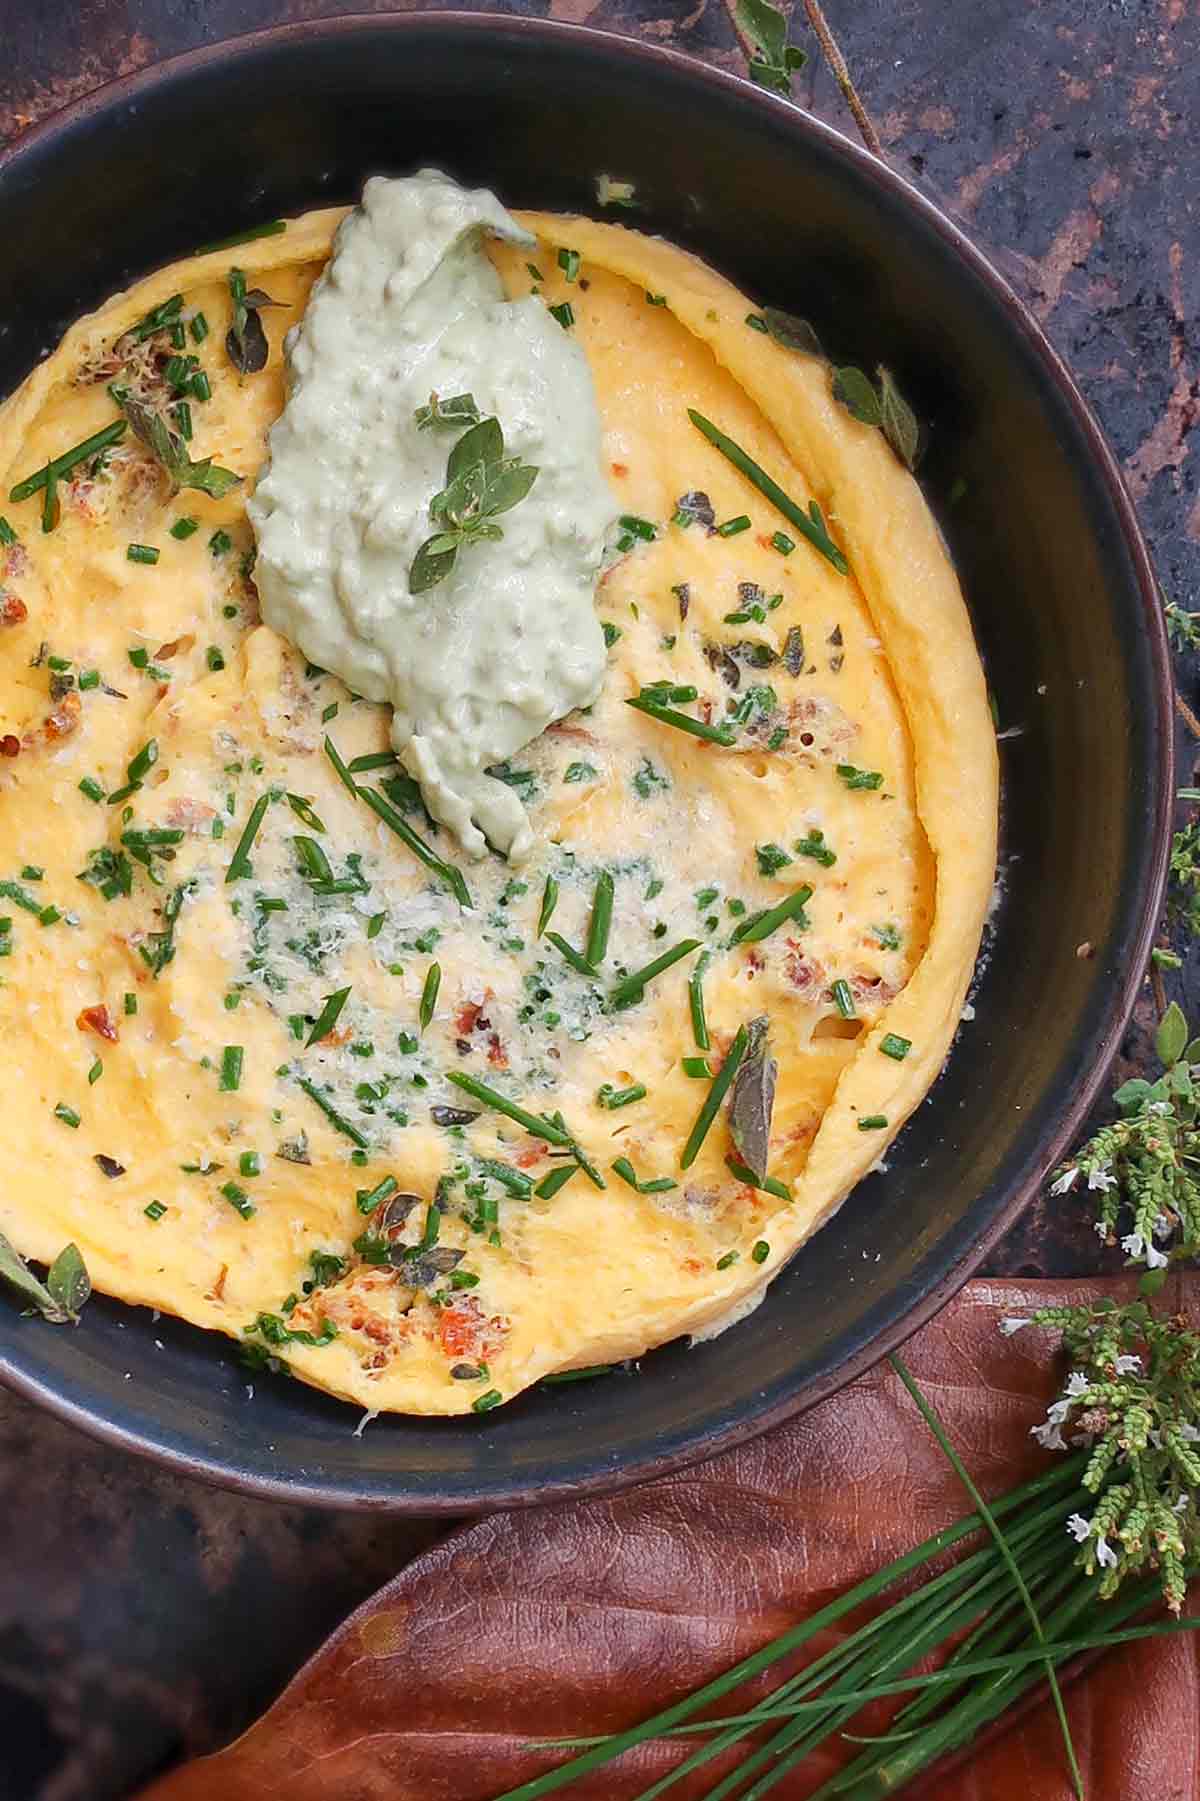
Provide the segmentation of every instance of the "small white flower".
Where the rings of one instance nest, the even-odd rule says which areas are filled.
[[[1006,1316],[999,1321],[999,1329],[1004,1336],[1009,1337],[1033,1323],[1031,1319],[1019,1316]]]
[[[1069,1377],[1065,1387],[1065,1394],[1072,1399],[1076,1399],[1088,1389],[1090,1385],[1087,1377],[1080,1371],[1073,1371]]]
[[[1089,1190],[1096,1190],[1105,1191],[1117,1187],[1117,1179],[1108,1171],[1107,1167],[1099,1168],[1099,1167],[1089,1172],[1087,1180],[1087,1186]]]
[[[1065,1193],[1073,1186],[1079,1175],[1079,1166],[1070,1166],[1062,1171],[1050,1185],[1050,1192],[1054,1195],[1060,1195]]]
[[[1124,1375],[1139,1372],[1141,1368],[1141,1357],[1135,1354],[1121,1354],[1116,1358],[1114,1366],[1117,1375]]]
[[[1107,1224],[1102,1220],[1097,1220],[1093,1222],[1093,1231],[1103,1240],[1107,1240],[1109,1228]]]
[[[1096,1541],[1096,1560],[1099,1567],[1104,1568],[1115,1568],[1118,1561],[1116,1552],[1109,1546],[1105,1537],[1101,1534]]]
[[[1132,1259],[1138,1259],[1143,1256],[1147,1248],[1142,1234],[1135,1230],[1121,1239],[1121,1247]]]
[[[1177,1516],[1181,1514],[1186,1510],[1190,1497],[1186,1492],[1178,1497],[1172,1508],[1172,1512]]]
[[[1152,1244],[1147,1244],[1146,1249],[1146,1263],[1148,1269],[1164,1269],[1168,1267],[1169,1259],[1165,1254],[1157,1250]]]
[[[1145,1111],[1152,1114],[1165,1115],[1172,1112],[1172,1103],[1164,1101],[1156,1101],[1147,1105]]]
[[[1042,1446],[1047,1449],[1066,1449],[1067,1447],[1058,1423],[1048,1420],[1044,1423],[1030,1428],[1030,1435],[1035,1437]]]
[[[1051,1404],[1047,1411],[1047,1422],[1054,1426],[1059,1426],[1064,1423],[1070,1410],[1071,1403],[1069,1399],[1060,1398]]]
[[[1200,1430],[1190,1422],[1181,1422],[1178,1428],[1178,1435],[1184,1442],[1193,1443],[1200,1441]]]
[[[1091,1522],[1079,1513],[1075,1513],[1069,1517],[1066,1523],[1068,1533],[1072,1535],[1077,1543],[1083,1543],[1091,1534]]]

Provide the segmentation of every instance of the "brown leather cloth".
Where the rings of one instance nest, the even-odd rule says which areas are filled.
[[[670,1478],[606,1499],[494,1516],[457,1530],[406,1568],[335,1633],[257,1724],[227,1750],[174,1771],[145,1792],[141,1801],[486,1801],[559,1760],[524,1748],[531,1739],[617,1730],[682,1696],[971,1507],[895,1375],[884,1365],[793,1424]],[[1063,1379],[1050,1335],[1032,1330],[1003,1338],[998,1318],[1102,1291],[1127,1296],[1129,1283],[1029,1283],[983,1280],[972,1283],[906,1348],[906,1359],[985,1493],[1000,1493],[1046,1466],[1047,1456],[1028,1435]],[[1193,1801],[1200,1792],[1200,1692],[1195,1635],[1183,1634],[1112,1651],[1071,1683],[1066,1703],[1090,1801]],[[1067,1801],[1071,1793],[1058,1728],[1047,1703],[1040,1703],[947,1772],[919,1777],[909,1792],[929,1801]],[[626,1801],[683,1755],[679,1740],[643,1748],[564,1794],[586,1801]],[[842,1758],[823,1755],[808,1760],[772,1791],[782,1801],[802,1801]],[[1161,1299],[1200,1311],[1200,1279],[1174,1278]],[[667,1791],[679,1801],[697,1801],[724,1763]],[[862,1715],[863,1731],[880,1731],[887,1714]]]

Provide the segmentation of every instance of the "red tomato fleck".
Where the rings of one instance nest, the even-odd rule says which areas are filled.
[[[6,734],[0,737],[0,755],[9,758],[15,758],[20,754],[21,746],[20,740],[14,734]]]
[[[28,617],[28,610],[25,604],[17,595],[0,591],[0,625],[14,625],[22,622]]]
[[[109,1042],[115,1043],[119,1041],[119,1034],[106,1005],[99,1004],[83,1009],[79,1014],[76,1021],[77,1027],[80,1031],[90,1030]]]
[[[628,473],[628,465],[618,462],[611,463],[611,471],[613,475],[619,478],[624,478]]]

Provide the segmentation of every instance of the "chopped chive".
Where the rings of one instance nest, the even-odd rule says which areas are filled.
[[[143,647],[138,646],[127,649],[127,656],[130,663],[134,668],[144,671],[149,665],[149,652]]]
[[[713,1073],[706,1058],[702,1056],[689,1056],[681,1059],[681,1065],[686,1076],[692,1079],[711,1079]]]
[[[708,958],[707,952],[698,962],[689,980],[689,1004],[694,1040],[699,1050],[706,1051],[712,1048],[706,1018],[703,988],[703,978]]]
[[[537,1197],[545,1199],[553,1198],[565,1185],[579,1173],[579,1164],[570,1162],[549,1172],[536,1186],[533,1191]]]
[[[586,962],[594,968],[604,960],[607,951],[611,925],[614,899],[614,879],[610,872],[602,870],[597,880],[585,953]]]
[[[842,575],[850,573],[847,559],[829,536],[818,504],[812,500],[807,512],[791,499],[767,473],[738,445],[710,421],[694,409],[688,409],[689,419],[708,441],[764,495]],[[718,527],[720,533],[726,528]]]
[[[743,514],[732,517],[715,528],[715,534],[726,538],[738,535],[750,528],[752,522],[748,515]]]
[[[267,811],[271,798],[269,792],[260,796],[252,809],[226,872],[226,884],[245,878],[253,874],[249,854]]]
[[[208,548],[212,556],[216,557],[226,554],[232,547],[233,542],[229,533],[222,528],[218,528],[211,535],[208,541]]]
[[[804,904],[812,897],[812,888],[806,885],[798,889],[773,908],[748,916],[735,930],[731,936],[731,944],[760,942],[789,920],[796,920],[799,929],[804,929],[807,923],[803,913]]]
[[[326,827],[305,797],[288,791],[286,798],[292,810],[309,829],[324,834]]]
[[[366,1149],[368,1141],[365,1136],[349,1121],[342,1116],[315,1083],[304,1077],[297,1077],[297,1084],[301,1088],[325,1115],[331,1125],[361,1148]]]
[[[260,1154],[256,1151],[250,1150],[241,1152],[239,1159],[239,1172],[243,1177],[250,1178],[260,1176],[262,1167]]]
[[[766,319],[760,314],[751,313],[746,315],[744,323],[753,330],[763,334],[769,334],[769,329]]]
[[[634,1103],[646,1097],[649,1091],[644,1084],[634,1083],[622,1089],[616,1089],[609,1083],[603,1083],[596,1093],[596,1103],[607,1110],[617,1110]]]
[[[369,940],[373,940],[379,936],[387,919],[387,912],[381,912],[369,917],[366,936]]]
[[[757,1190],[765,1191],[785,1201],[789,1201],[792,1197],[789,1189],[782,1181],[769,1177],[758,1178],[748,1167],[732,1156],[726,1156],[726,1163],[731,1172],[739,1181]]]
[[[138,751],[127,767],[127,775],[129,783],[140,784],[158,760],[158,747],[156,739],[149,739]]]
[[[503,1397],[499,1390],[491,1389],[476,1399],[472,1404],[472,1410],[477,1413],[483,1413],[491,1410],[502,1403]]]
[[[732,1249],[717,1260],[715,1267],[718,1271],[722,1271],[734,1265],[739,1259],[739,1253],[736,1249]]]
[[[685,939],[648,964],[624,977],[610,993],[609,1004],[615,1011],[637,1003],[642,999],[645,985],[696,949],[700,948],[701,940]]]
[[[5,517],[0,514],[0,545],[7,547],[18,542],[18,535]]]
[[[201,402],[207,402],[211,397],[211,383],[205,370],[201,369],[194,372],[190,381],[190,392],[195,399]]]
[[[372,1189],[358,1191],[356,1198],[357,1208],[360,1214],[367,1215],[373,1212],[386,1200],[398,1191],[398,1183],[395,1177],[390,1174],[382,1178],[380,1182]]]
[[[81,1117],[77,1111],[64,1102],[58,1102],[54,1109],[54,1116],[72,1129],[78,1129],[81,1123]]]
[[[570,966],[585,977],[595,978],[597,973],[586,957],[579,952],[557,932],[549,931],[545,933],[546,941],[555,947]]]
[[[557,253],[557,261],[559,268],[563,270],[566,281],[571,284],[576,281],[581,263],[581,255],[576,249],[560,248]]]
[[[18,884],[12,881],[0,881],[0,898],[10,900],[27,912],[35,916],[40,915],[41,903]]]
[[[190,321],[191,334],[194,342],[201,343],[207,337],[209,330],[207,319],[203,312],[198,311]]]
[[[97,1081],[102,1077],[104,1068],[102,1060],[97,1058],[93,1063],[88,1072],[87,1079],[89,1086],[94,1086]]]
[[[78,688],[82,691],[89,691],[99,687],[101,679],[98,669],[86,669],[80,671],[78,678]]]
[[[625,704],[664,724],[670,725],[699,739],[720,744],[727,747],[735,741],[735,733],[729,725],[715,726],[661,704],[643,692],[637,696],[627,698]]]
[[[48,905],[39,910],[38,915],[39,922],[44,928],[59,922],[62,917],[61,911],[53,905]]]
[[[731,1085],[745,1054],[748,1041],[747,1028],[743,1025],[739,1029],[701,1107],[681,1155],[679,1167],[685,1170],[694,1162]]]
[[[324,739],[324,749],[327,757],[341,781],[351,794],[357,798],[360,796],[360,790],[330,737],[326,735]]]
[[[261,225],[256,226],[214,243],[203,246],[195,251],[194,255],[205,255],[234,248],[253,241],[282,234],[287,230],[287,220],[277,219]]]
[[[125,1016],[136,1016],[138,1012],[138,998],[135,992],[125,992],[123,1000],[123,1007]]]
[[[43,879],[45,872],[43,867],[27,864],[20,869],[21,878],[28,881],[39,881]]]
[[[544,282],[545,276],[537,266],[531,262],[526,262],[526,268],[532,279],[537,282]]]
[[[879,1048],[883,1054],[897,1061],[905,1060],[912,1046],[912,1041],[890,1032],[885,1034],[880,1041]]]
[[[622,1156],[616,1159],[611,1166],[614,1172],[624,1181],[642,1195],[669,1191],[677,1187],[677,1183],[671,1178],[658,1178],[642,1180],[637,1177],[634,1167],[628,1158]]]
[[[339,714],[339,702],[333,701],[324,708],[321,714],[322,723],[328,723],[334,719]]]
[[[219,1092],[235,1092],[240,1088],[243,1064],[244,1050],[242,1046],[231,1045],[224,1047],[222,1054],[218,1087]]]
[[[550,306],[548,310],[558,322],[563,329],[569,329],[575,322],[575,316],[571,302],[563,302],[558,304]]]
[[[206,662],[208,669],[212,672],[219,672],[225,669],[226,663],[224,655],[219,647],[211,645],[206,649]]]
[[[559,886],[554,877],[548,875],[545,882],[536,935],[540,937],[544,932],[555,910],[559,895]]]
[[[176,421],[180,437],[186,442],[191,441],[193,434],[193,425],[190,405],[188,401],[183,398],[175,402]]]
[[[169,326],[178,318],[183,306],[183,294],[175,294],[147,313],[132,329],[136,341],[142,341]]]
[[[658,535],[658,528],[650,521],[640,516],[626,514],[619,517],[618,523],[625,534],[644,542],[654,541]]]
[[[523,1171],[494,1159],[479,1158],[476,1166],[480,1174],[497,1182],[514,1198],[527,1199],[533,1190],[533,1181]]]
[[[795,542],[786,534],[781,531],[777,531],[772,534],[770,542],[773,548],[784,556],[790,555],[795,549]]]
[[[619,1366],[612,1364],[589,1366],[555,1372],[542,1378],[542,1385],[558,1385],[613,1374]]]
[[[254,1216],[255,1208],[245,1190],[236,1183],[229,1181],[222,1185],[219,1191],[244,1220]]]
[[[849,764],[838,764],[835,771],[849,790],[877,790],[882,786],[883,776],[881,772],[864,770]]]
[[[333,868],[323,850],[315,840],[302,835],[294,835],[292,840],[301,866],[301,872],[306,879],[314,883],[327,884],[334,882]]]
[[[160,1220],[169,1209],[159,1200],[152,1200],[143,1210],[145,1216],[154,1223]]]
[[[126,550],[126,557],[128,561],[146,565],[154,565],[159,561],[160,553],[158,548],[140,543],[129,543]]]
[[[348,986],[324,997],[320,1013],[306,1041],[306,1046],[311,1047],[326,1037],[332,1030],[345,1006],[352,989]]]
[[[838,979],[831,984],[831,993],[839,1014],[846,1019],[856,1018],[856,1013],[853,994],[848,983],[843,979]]]
[[[645,299],[647,304],[653,307],[666,307],[667,303],[667,298],[665,294],[645,290]]]
[[[441,982],[441,965],[435,961],[429,967],[424,982],[419,1007],[419,1020],[422,1031],[428,1027],[433,1018]]]
[[[352,789],[376,814],[413,852],[423,864],[439,876],[454,895],[462,907],[469,910],[474,905],[462,873],[452,864],[439,857],[407,823],[402,816],[377,790],[357,786],[347,772],[346,779]]]
[[[49,496],[59,480],[80,464],[116,442],[125,432],[126,422],[123,418],[114,421],[57,458],[53,459],[33,474],[19,482],[10,491],[9,499],[13,501],[24,500],[44,488]],[[43,518],[43,529],[53,529],[45,525],[45,512]]]
[[[858,1129],[863,1131],[887,1128],[889,1122],[887,1116],[879,1114],[860,1117],[857,1122]]]
[[[394,751],[381,751],[358,756],[347,766],[350,774],[369,772],[378,768],[393,766],[399,761]]]
[[[770,1254],[770,1244],[764,1240],[759,1240],[754,1245],[751,1253],[753,1261],[760,1264],[766,1261]]]
[[[449,1081],[488,1107],[509,1117],[532,1135],[559,1146],[570,1147],[572,1142],[569,1133],[543,1117],[529,1113],[495,1089],[467,1074],[455,1071],[448,1075]]]

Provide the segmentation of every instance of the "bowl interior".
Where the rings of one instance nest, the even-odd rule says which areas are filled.
[[[808,316],[839,359],[890,366],[931,431],[923,478],[964,580],[1004,737],[1004,882],[984,969],[945,1074],[892,1152],[734,1332],[693,1350],[672,1345],[646,1359],[639,1374],[541,1390],[476,1423],[381,1419],[356,1438],[350,1411],[292,1381],[246,1378],[226,1341],[98,1298],[78,1331],[53,1330],[0,1307],[0,1362],[7,1379],[84,1424],[218,1477],[296,1498],[431,1511],[547,1497],[654,1471],[728,1441],[825,1393],[945,1297],[1062,1147],[1131,1002],[1161,881],[1168,769],[1164,644],[1137,538],[1093,429],[1017,305],[932,210],[833,134],[740,83],[613,38],[553,26],[430,14],[302,27],[202,53],[84,103],[0,160],[0,394],[11,390],[75,317],[129,279],[196,246],[283,213],[352,198],[366,175],[432,164],[496,189],[508,204],[595,211],[598,172],[633,181],[638,203],[624,220],[692,247],[756,298]]]

